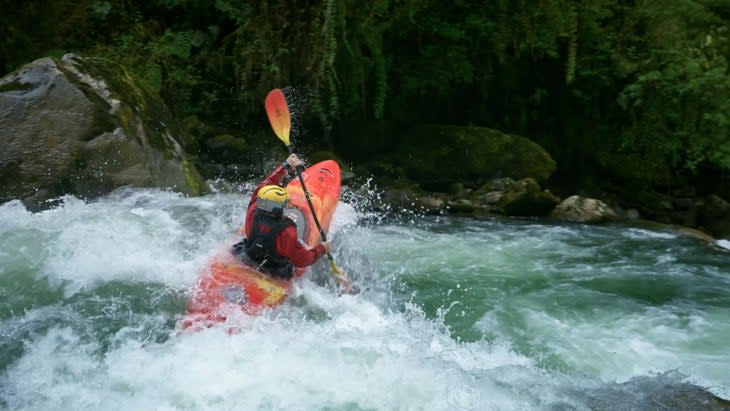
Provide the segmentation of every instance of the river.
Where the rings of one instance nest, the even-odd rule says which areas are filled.
[[[258,317],[235,318],[241,332],[232,336],[221,326],[190,334],[177,334],[176,326],[203,265],[221,246],[237,240],[230,235],[242,224],[248,195],[224,192],[191,199],[163,190],[122,189],[91,202],[64,196],[55,208],[32,214],[18,200],[0,205],[0,408],[15,410],[585,410],[722,409],[708,393],[730,399],[730,253],[673,231],[614,225],[558,224],[528,219],[462,218],[408,214],[384,216],[359,203],[353,195],[339,204],[330,235],[336,262],[350,273],[363,292],[356,296],[337,295],[327,280],[327,264],[318,262],[285,305]]]

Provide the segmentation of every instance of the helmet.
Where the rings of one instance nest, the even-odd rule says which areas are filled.
[[[282,212],[288,199],[288,194],[285,189],[277,185],[266,185],[260,189],[257,195],[257,208],[269,212]]]

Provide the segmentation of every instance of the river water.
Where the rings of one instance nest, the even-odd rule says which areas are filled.
[[[16,201],[0,205],[0,408],[15,410],[578,410],[720,409],[708,393],[730,399],[730,252],[672,232],[623,226],[586,226],[491,218],[473,219],[407,214],[385,217],[359,204],[354,196],[339,205],[330,234],[336,261],[352,275],[362,291],[358,296],[338,296],[327,280],[327,264],[317,263],[285,305],[261,316],[233,318],[241,332],[230,336],[222,326],[191,334],[177,334],[176,323],[184,312],[186,300],[208,258],[237,239],[231,236],[243,219],[248,195],[227,192],[192,199],[161,190],[122,189],[92,202],[64,196],[53,210],[31,213]]]

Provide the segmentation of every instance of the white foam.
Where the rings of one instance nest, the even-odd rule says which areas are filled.
[[[634,228],[630,228],[623,231],[624,236],[635,239],[649,239],[653,238],[662,239],[668,239],[677,238],[678,234],[666,232],[653,231],[644,229]]]
[[[517,366],[523,368],[523,377],[531,379],[530,360],[516,354],[507,347],[480,342],[465,344],[457,343],[419,313],[387,314],[363,299],[346,296],[320,301],[331,318],[323,322],[306,320],[297,309],[247,320],[237,325],[243,329],[239,334],[228,335],[224,326],[208,329],[198,333],[176,336],[161,344],[129,339],[99,357],[99,346],[87,343],[69,328],[53,328],[43,337],[27,344],[26,353],[8,372],[17,402],[14,409],[89,409],[100,410],[123,409],[252,409],[299,410],[350,407],[369,409],[415,409],[448,410],[515,408],[526,399],[515,398],[510,389],[493,382],[502,367]],[[479,369],[486,374],[478,381],[470,374]]]
[[[730,240],[722,239],[716,241],[716,244],[720,247],[727,250],[730,250]]]
[[[333,236],[344,227],[351,226],[357,224],[359,217],[358,213],[354,207],[348,203],[341,201],[339,201],[332,219],[329,230],[332,236]]]
[[[711,262],[694,272],[681,251],[649,249],[647,261],[633,261],[616,246],[626,240],[621,230],[530,225],[513,229],[492,221],[469,220],[469,228],[448,220],[433,231],[427,225],[358,226],[361,215],[352,207],[340,204],[333,222],[338,264],[357,276],[369,290],[358,296],[339,295],[304,278],[287,304],[258,318],[234,316],[231,323],[242,331],[230,336],[222,326],[160,342],[149,334],[166,332],[172,314],[137,314],[113,336],[89,335],[89,318],[68,299],[61,303],[76,316],[60,324],[49,313],[55,306],[13,314],[12,322],[2,323],[3,331],[21,329],[10,338],[23,341],[23,351],[0,378],[0,393],[11,409],[153,409],[157,410],[194,409],[407,409],[456,410],[586,408],[574,394],[603,380],[625,382],[634,377],[675,369],[691,374],[691,380],[720,393],[727,389],[727,350],[711,343],[728,340],[726,312],[709,304],[698,309],[670,301],[656,308],[627,296],[610,296],[611,288],[584,299],[588,308],[566,302],[590,287],[590,279],[619,280],[637,274],[695,277],[710,274],[722,281],[727,274]],[[174,289],[193,284],[208,257],[229,240],[242,221],[248,198],[240,194],[222,194],[190,199],[160,190],[122,190],[92,203],[69,197],[53,210],[30,214],[18,201],[0,205],[1,262],[63,285],[68,295],[114,280],[129,284],[152,281]],[[461,325],[463,334],[481,333],[483,340],[463,342],[446,327],[444,318],[468,318],[487,306],[496,306],[473,325]],[[443,293],[443,308],[436,298],[426,301],[416,293]],[[429,286],[409,288],[408,281],[429,281]],[[559,295],[543,295],[553,282]],[[651,239],[653,235],[639,231],[630,235]],[[431,315],[426,315],[419,304],[429,307]]]

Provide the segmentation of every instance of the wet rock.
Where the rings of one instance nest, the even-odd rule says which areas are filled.
[[[586,223],[598,223],[616,219],[619,217],[614,210],[601,200],[583,197],[575,195],[562,201],[551,213],[551,217],[559,220],[566,221]]]
[[[493,205],[498,203],[504,196],[504,192],[500,191],[491,191],[479,196],[479,200],[484,204]]]
[[[202,193],[206,189],[202,178],[176,139],[182,130],[167,109],[159,96],[131,77],[121,66],[107,60],[87,59],[68,54],[61,59],[42,58],[0,79],[0,142],[3,148],[0,154],[0,184],[3,188],[0,202],[19,198],[31,209],[45,208],[49,199],[64,194],[72,194],[88,198],[107,193],[120,186],[163,187],[194,195]]]
[[[425,212],[431,214],[437,214],[443,211],[447,203],[442,199],[438,197],[432,196],[421,196],[416,199],[416,205],[421,208]]]
[[[717,237],[730,237],[730,204],[723,198],[718,195],[710,195],[704,201],[698,216],[698,225],[699,225]]]
[[[730,410],[730,401],[715,395],[704,388],[682,381],[677,372],[669,372],[656,376],[636,377],[624,383],[615,383],[582,392],[576,395],[585,397],[586,409],[599,410],[633,411],[638,410],[670,410],[683,411],[687,410],[700,411],[725,411]]]
[[[496,206],[502,209],[505,215],[514,216],[547,216],[555,207],[559,203],[560,199],[548,190],[542,190],[539,184],[533,178],[525,178],[514,183],[505,193]]]
[[[675,229],[682,234],[697,239],[702,240],[711,244],[715,243],[716,239],[712,236],[699,230],[693,228],[680,226]]]
[[[477,190],[475,195],[482,205],[487,206],[494,212],[512,216],[546,216],[557,205],[560,199],[548,190],[543,190],[537,182],[531,178],[516,180],[509,178],[499,178],[489,182]]]
[[[456,199],[448,202],[447,204],[449,212],[459,214],[471,214],[477,211],[477,207],[470,199]]]

